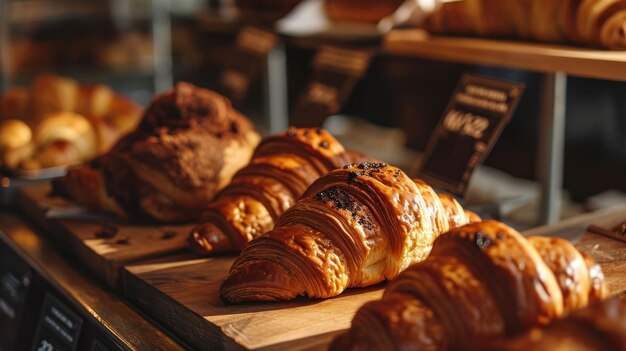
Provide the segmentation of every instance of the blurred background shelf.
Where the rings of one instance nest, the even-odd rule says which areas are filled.
[[[537,154],[537,176],[542,186],[542,204],[540,210],[540,223],[553,223],[561,219],[561,194],[563,186],[565,151],[568,76],[574,76],[615,81],[626,81],[626,53],[617,51],[609,51],[557,45],[474,38],[432,36],[421,29],[395,30],[387,34],[384,40],[383,50],[389,54],[400,55],[465,64],[488,66],[537,72],[542,74],[539,129],[539,144]]]
[[[411,56],[470,64],[486,65],[527,70],[546,73],[562,72],[569,75],[598,79],[626,81],[626,53],[621,51],[610,51],[560,45],[474,38],[432,36],[422,30],[414,29],[410,30],[395,30],[388,33],[384,39],[384,51],[390,54]]]

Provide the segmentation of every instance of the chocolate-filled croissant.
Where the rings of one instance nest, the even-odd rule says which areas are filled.
[[[233,108],[229,100],[214,92],[185,83],[178,83],[173,89],[156,96],[145,112],[139,125],[135,130],[118,141],[110,152],[93,162],[70,169],[67,175],[54,181],[53,186],[58,193],[80,204],[102,211],[112,212],[121,216],[165,222],[183,222],[197,220],[215,194],[227,184],[235,173],[248,162],[260,138],[250,121]]]
[[[485,221],[466,225],[441,235],[435,242],[428,259],[411,267],[388,285],[382,299],[365,304],[356,314],[349,331],[334,341],[330,350],[456,350],[479,349],[496,338],[517,335],[533,327],[544,325],[561,316],[602,298],[604,294],[604,278],[598,265],[584,256],[567,241],[554,238],[534,237],[527,239],[513,229],[497,221]]]
[[[566,318],[555,322],[546,328],[542,329],[536,328],[525,334],[516,338],[498,341],[484,350],[491,351],[602,351],[606,350],[617,351],[626,351],[626,304],[625,295],[615,297],[593,304],[588,307],[575,312]]]
[[[436,237],[449,229],[477,219],[476,215],[467,212],[451,197],[438,195],[423,182],[412,180],[400,169],[380,163],[364,163],[334,170],[316,181],[305,193],[302,198],[279,218],[274,229],[252,241],[235,262],[221,289],[222,298],[228,302],[289,300],[301,295],[311,298],[329,298],[339,294],[349,287],[365,287],[395,277],[410,265],[426,258]]]
[[[249,241],[273,228],[275,220],[297,201],[304,192],[316,179],[330,171],[352,163],[351,156],[335,138],[322,128],[289,128],[287,132],[264,139],[257,148],[249,164],[238,172],[230,183],[216,196],[203,216],[203,223],[192,230],[189,240],[190,246],[196,252],[206,254],[230,251],[240,251]]]

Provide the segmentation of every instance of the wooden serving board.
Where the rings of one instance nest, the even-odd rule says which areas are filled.
[[[366,289],[354,289],[336,298],[321,300],[300,299],[295,301],[282,303],[264,303],[237,305],[225,305],[219,295],[219,288],[233,263],[235,257],[218,257],[218,258],[152,263],[125,267],[123,278],[123,292],[124,296],[192,346],[200,350],[324,350],[336,335],[348,328],[357,309],[366,302],[382,297],[384,286],[380,285]]]
[[[18,204],[23,213],[30,219],[42,227],[46,235],[51,235],[62,249],[67,249],[109,286],[117,289],[120,285],[120,269],[125,265],[172,254],[186,250],[186,239],[192,225],[159,226],[126,222],[111,216],[93,216],[89,218],[82,215],[71,218],[50,218],[51,211],[75,208],[75,205],[61,198],[50,196],[51,188],[49,182],[37,185],[24,187],[19,191]]]
[[[122,277],[125,297],[194,348],[210,350],[325,350],[334,337],[347,328],[357,309],[366,302],[380,298],[384,289],[382,285],[367,289],[354,289],[334,299],[318,301],[303,299],[292,302],[237,305],[225,305],[220,299],[219,288],[233,262],[235,257],[223,257],[208,259],[195,259],[172,257],[141,264],[125,266]],[[590,224],[609,226],[626,219],[626,207],[595,213],[554,225],[535,229],[523,234],[534,235],[557,235],[578,242],[579,247],[589,253],[601,263],[607,277],[609,292],[615,294],[626,290],[626,243],[584,232]]]
[[[591,232],[586,232],[581,238],[576,246],[581,250],[591,255],[600,265],[604,274],[608,292],[611,296],[622,293],[626,291],[626,242],[619,241],[602,235]]]

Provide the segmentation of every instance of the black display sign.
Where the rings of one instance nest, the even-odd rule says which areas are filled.
[[[268,56],[271,50],[275,48],[278,43],[278,36],[268,31],[252,27],[245,27],[240,30],[237,36],[235,43],[234,52],[229,56],[229,60],[226,62],[220,77],[220,83],[225,94],[235,101],[240,101],[247,96],[250,87],[262,72]]]
[[[443,116],[429,142],[420,168],[419,177],[435,186],[442,188],[460,196],[464,195],[470,178],[475,168],[482,163],[497,141],[504,127],[509,121],[517,107],[524,89],[524,84],[471,75],[464,75],[456,88]]]
[[[606,228],[602,226],[594,225],[590,225],[586,230],[593,233],[602,235],[622,242],[626,242],[626,220],[615,225],[610,228]]]
[[[372,51],[344,49],[332,47],[324,47],[319,50],[314,59],[313,65],[314,69],[312,77],[304,92],[299,98],[291,117],[291,124],[300,127],[320,127],[327,117],[338,113],[352,92],[357,82],[365,73],[371,60]]]
[[[0,248],[0,281],[0,350],[6,349],[7,350],[14,349],[17,343],[18,329],[23,319],[30,290],[33,283],[34,275],[33,270],[24,263],[18,262],[8,250]]]
[[[72,351],[76,349],[83,321],[81,318],[68,307],[52,295],[48,293],[45,297],[43,306],[32,350],[35,351]]]

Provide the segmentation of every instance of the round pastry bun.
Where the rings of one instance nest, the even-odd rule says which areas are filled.
[[[70,112],[60,112],[48,115],[38,124],[35,130],[34,137],[35,143],[39,149],[43,149],[48,145],[60,140],[64,140],[75,145],[81,160],[86,160],[96,155],[98,147],[98,141],[96,133],[91,123],[84,117],[78,114]]]
[[[0,149],[5,150],[12,149],[16,149],[24,146],[31,142],[32,138],[32,132],[30,127],[25,122],[14,119],[11,119],[0,122]]]

